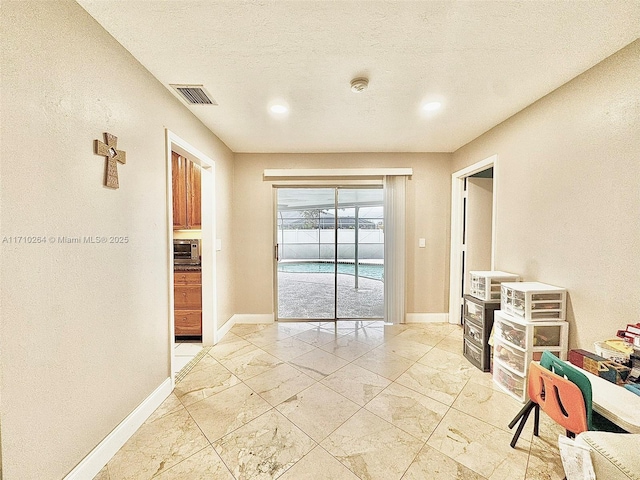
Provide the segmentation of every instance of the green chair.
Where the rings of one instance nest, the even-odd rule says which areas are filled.
[[[574,366],[560,359],[549,351],[544,351],[540,360],[540,365],[562,377],[566,378],[570,381],[577,385],[582,392],[585,404],[588,430],[594,430],[593,425],[592,394],[592,389],[591,384],[588,378]]]
[[[586,415],[586,423],[588,430],[593,431],[593,430],[623,433],[627,432],[592,410],[592,389],[591,384],[587,376],[574,366],[560,359],[548,351],[544,351],[540,360],[540,366],[566,379],[577,386],[581,392],[584,400],[584,408]],[[534,435],[538,437],[539,423],[539,408],[535,402],[530,399],[527,403],[511,422],[509,425],[510,430],[519,422],[519,424],[510,445],[514,448],[526,422],[531,410],[534,410]],[[575,437],[575,432],[571,432],[567,429],[567,436],[571,438]]]
[[[541,365],[559,375],[565,377],[577,385],[583,393],[587,414],[587,423],[590,431],[600,431],[618,433],[629,433],[598,413],[592,410],[592,389],[590,381],[584,373],[578,368],[569,363],[562,360],[549,351],[544,351],[540,361]]]

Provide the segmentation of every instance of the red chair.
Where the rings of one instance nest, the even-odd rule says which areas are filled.
[[[530,400],[512,421],[509,425],[511,429],[519,420],[520,423],[515,433],[510,445],[514,448],[531,411],[534,410],[534,435],[538,436],[539,414],[540,408],[553,420],[566,429],[568,437],[572,437],[589,429],[587,414],[587,408],[582,390],[573,382],[543,367],[536,362],[532,362],[529,369],[528,382],[528,393]]]

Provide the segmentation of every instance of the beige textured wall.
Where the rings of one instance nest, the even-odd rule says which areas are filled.
[[[233,213],[235,260],[235,279],[236,285],[235,312],[245,314],[268,314],[274,312],[273,291],[273,252],[274,212],[272,182],[263,180],[263,170],[270,168],[339,168],[412,167],[415,173],[407,185],[407,313],[440,313],[448,311],[448,260],[450,211],[450,154],[351,153],[341,154],[235,154]],[[426,248],[418,248],[419,237],[426,237]]]
[[[493,192],[493,180],[489,178],[478,178],[468,177],[467,183],[466,247],[465,276],[465,293],[469,292],[470,284],[468,272],[475,270],[491,270],[492,230]]]
[[[129,236],[126,245],[0,244],[2,327],[0,346],[2,353],[2,456],[5,479],[61,479],[143,400],[169,376],[168,281],[165,126],[217,161],[218,207],[218,233],[227,249],[218,253],[221,320],[232,315],[230,296],[230,212],[233,154],[88,15],[76,2],[1,2],[2,70],[0,158],[1,236]],[[119,166],[120,189],[114,191],[102,187],[105,159],[93,154],[93,142],[106,131],[118,135],[118,147],[126,151],[128,163]]]
[[[496,186],[498,199],[496,268],[521,274],[525,280],[535,280],[567,287],[569,295],[570,347],[592,348],[595,340],[610,338],[628,322],[637,322],[640,303],[640,198],[638,183],[640,176],[640,40],[633,43],[454,153],[452,172],[494,154],[498,155]]]

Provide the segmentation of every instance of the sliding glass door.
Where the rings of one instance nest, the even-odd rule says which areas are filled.
[[[384,290],[383,286],[384,254],[383,189],[338,189],[338,234],[337,239],[338,253],[336,297],[337,297],[336,318],[382,318],[384,313]]]
[[[383,283],[384,253],[383,192],[381,188],[277,188],[277,228],[276,253],[277,319],[316,320],[382,318],[384,306],[384,287]]]
[[[277,318],[282,319],[299,319],[330,320],[335,318],[335,198],[335,188],[277,188],[277,241],[276,245],[277,267]]]

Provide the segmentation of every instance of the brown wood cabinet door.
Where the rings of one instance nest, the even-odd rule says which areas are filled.
[[[187,194],[186,187],[187,183],[186,178],[186,159],[180,156],[176,153],[172,151],[172,181],[173,203],[173,229],[184,229],[188,228],[187,219]]]
[[[200,310],[202,307],[202,299],[201,286],[186,286],[176,285],[174,288],[174,310]]]
[[[202,335],[202,314],[201,310],[202,302],[201,271],[186,271],[174,270],[174,302],[175,336],[198,336]]]
[[[187,206],[187,213],[186,211],[188,228],[195,229],[201,229],[201,167],[187,159]]]
[[[202,319],[201,311],[194,311],[184,310],[184,311],[175,311],[175,335],[202,335]]]
[[[174,273],[174,285],[201,285],[201,271],[194,272],[175,270]]]

